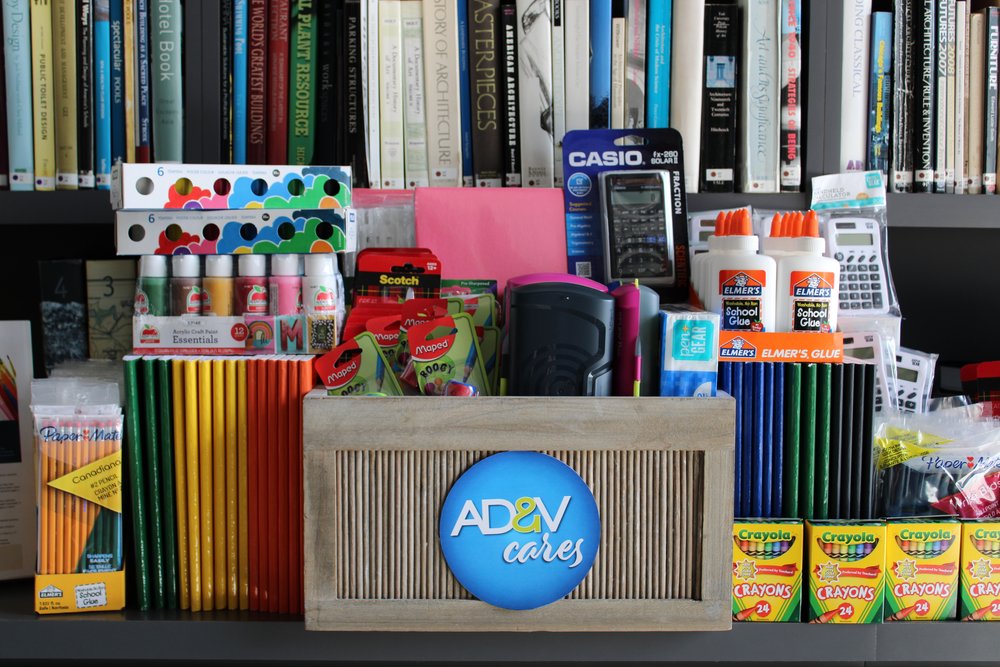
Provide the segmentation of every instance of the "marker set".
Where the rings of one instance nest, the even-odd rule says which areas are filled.
[[[136,596],[140,609],[230,610],[244,609],[299,614],[303,605],[302,452],[301,399],[313,386],[312,356],[269,356],[251,358],[125,357],[127,413],[136,417],[128,422],[126,458],[140,473],[131,479],[133,523],[130,569],[134,574]]]

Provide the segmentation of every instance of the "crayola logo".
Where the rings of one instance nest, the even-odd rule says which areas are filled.
[[[874,534],[868,533],[840,533],[824,532],[821,537],[822,542],[831,543],[843,543],[847,544],[862,543],[877,543],[878,540]]]
[[[737,337],[720,347],[719,356],[722,358],[739,358],[752,359],[756,357],[757,352],[755,347],[747,341],[741,337]]]
[[[984,540],[989,539],[996,540],[1000,540],[1000,531],[996,530],[989,530],[981,528],[977,528],[973,533],[973,537],[978,540]]]
[[[334,371],[327,377],[327,386],[332,387],[338,387],[342,386],[351,380],[358,372],[360,365],[360,356],[350,361],[347,365],[340,369]]]
[[[793,539],[790,531],[770,531],[766,532],[760,531],[754,531],[742,529],[737,532],[738,539],[743,540],[753,540],[765,542],[776,541],[790,541]]]
[[[813,273],[804,279],[792,285],[791,295],[795,297],[814,298],[831,298],[832,294],[832,287],[828,281],[816,273]]]
[[[946,540],[950,541],[954,539],[954,532],[947,530],[938,529],[931,531],[911,531],[907,529],[902,529],[898,537],[902,540],[931,541],[939,541]]]

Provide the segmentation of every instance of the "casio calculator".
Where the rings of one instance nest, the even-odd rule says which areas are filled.
[[[879,314],[889,312],[888,282],[883,260],[878,223],[874,220],[862,218],[835,218],[830,219],[826,225],[827,255],[837,260],[840,265],[839,286],[839,312],[844,315]]]
[[[600,174],[605,268],[605,280],[609,282],[617,280],[624,282],[638,279],[640,283],[655,286],[669,286],[675,283],[675,269],[673,225],[669,209],[670,195],[669,172],[653,171],[613,171]]]

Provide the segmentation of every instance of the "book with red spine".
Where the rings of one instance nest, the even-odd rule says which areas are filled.
[[[289,42],[290,32],[290,0],[270,0],[268,16],[268,61],[267,147],[268,163],[273,164],[284,164],[288,158]]]

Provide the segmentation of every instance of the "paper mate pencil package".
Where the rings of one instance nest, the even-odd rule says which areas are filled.
[[[950,620],[955,618],[958,589],[961,526],[957,520],[949,518],[940,519],[920,518],[916,519],[889,519],[887,529],[885,598],[885,621],[917,621]]]
[[[868,624],[882,621],[884,595],[886,526],[880,521],[858,521],[818,520],[806,522],[805,532],[808,545],[806,563],[808,570],[808,603],[805,620],[812,623]]]
[[[780,520],[749,519],[735,521],[733,531],[733,620],[739,622],[796,622],[800,619],[802,582],[803,526],[801,520]]]
[[[963,621],[1000,621],[1000,522],[993,520],[987,521],[967,521],[962,523],[959,607],[958,618]]]

